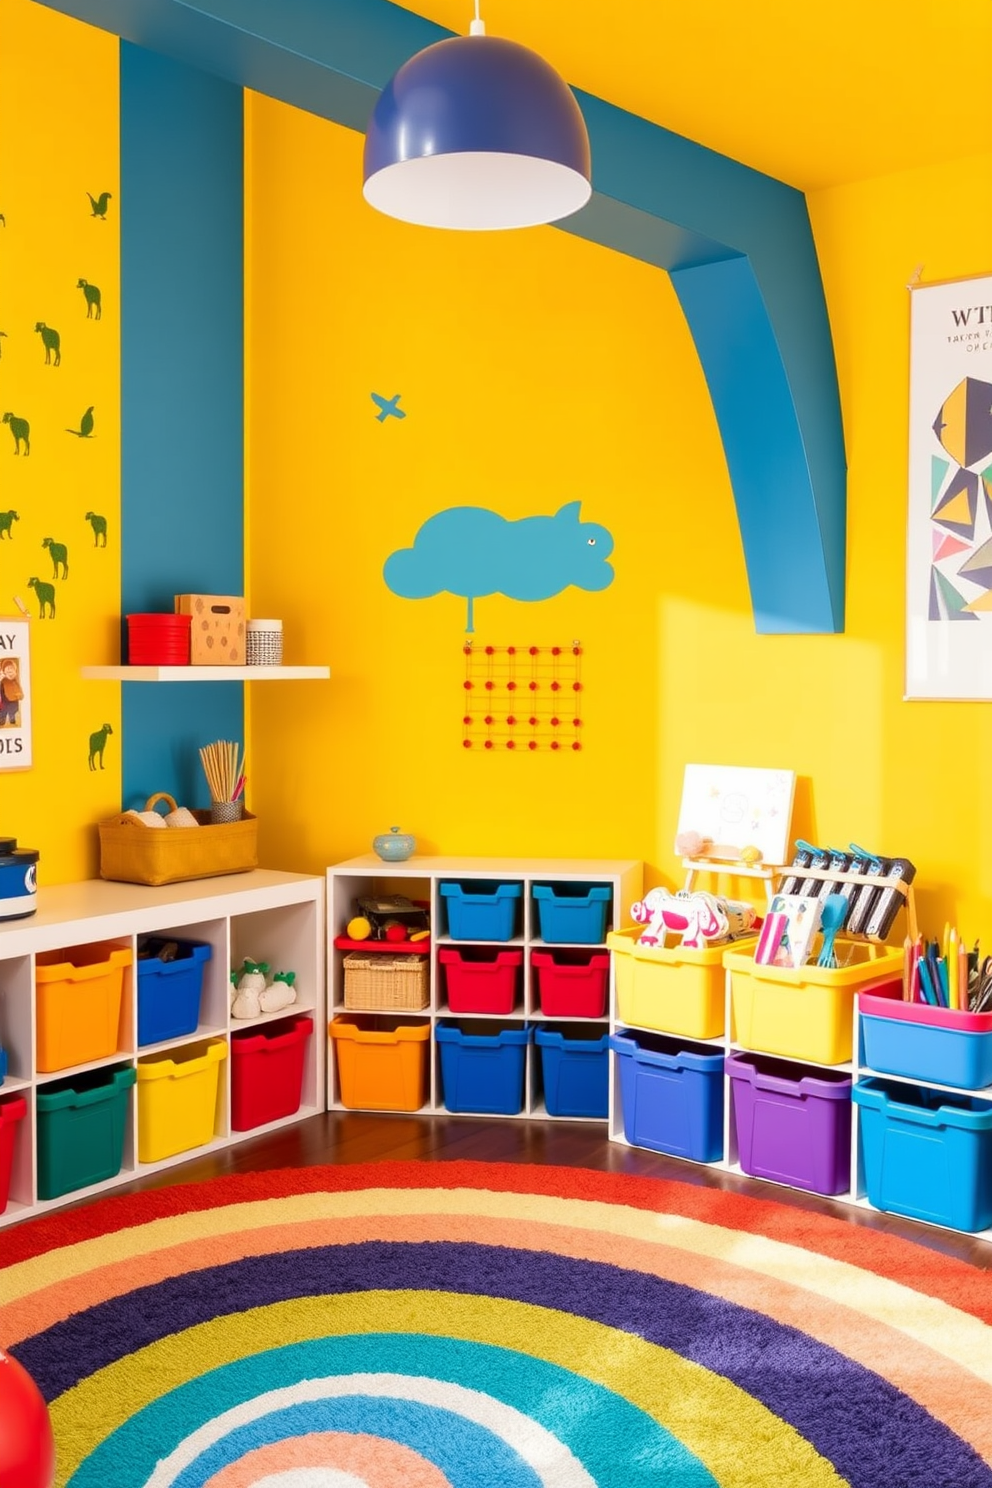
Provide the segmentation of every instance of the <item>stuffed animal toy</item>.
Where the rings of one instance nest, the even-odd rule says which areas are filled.
[[[261,996],[266,991],[269,968],[268,963],[258,963],[246,958],[240,972],[232,972],[232,979],[235,989],[231,1010],[232,1017],[239,1019],[250,1019],[258,1017],[263,1010],[261,1006]]]
[[[269,1013],[279,1011],[295,1003],[297,998],[297,992],[294,985],[296,973],[291,972],[277,972],[273,978],[271,984],[262,991],[259,998],[261,1013]]]

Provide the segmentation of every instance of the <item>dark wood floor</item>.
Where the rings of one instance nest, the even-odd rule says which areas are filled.
[[[835,1216],[846,1223],[905,1236],[936,1251],[957,1257],[986,1271],[992,1270],[992,1243],[827,1200],[607,1141],[603,1127],[585,1123],[412,1116],[330,1112],[180,1165],[113,1192],[126,1192],[178,1183],[204,1181],[219,1175],[287,1167],[396,1160],[448,1161],[456,1159],[587,1167],[595,1170],[671,1178],[697,1185],[728,1189]]]

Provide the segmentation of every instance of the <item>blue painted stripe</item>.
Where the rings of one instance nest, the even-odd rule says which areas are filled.
[[[122,515],[122,613],[171,610],[175,593],[244,593],[243,256],[243,96],[237,86],[126,42],[121,45]],[[236,683],[171,685],[125,684],[123,691],[123,805],[140,805],[152,791],[167,790],[187,805],[207,803],[196,750],[200,743],[243,736],[243,690]]]

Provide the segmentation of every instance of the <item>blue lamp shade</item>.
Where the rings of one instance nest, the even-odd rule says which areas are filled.
[[[555,221],[580,209],[591,197],[589,140],[582,114],[571,90],[551,66],[531,50],[505,39],[476,34],[442,41],[423,50],[400,67],[377,101],[366,136],[364,155],[364,197],[374,208],[401,220],[427,226],[474,230],[517,228]]]

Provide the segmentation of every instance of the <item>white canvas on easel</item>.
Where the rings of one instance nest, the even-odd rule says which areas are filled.
[[[677,836],[694,833],[706,841],[703,854],[707,859],[735,862],[744,848],[757,848],[764,864],[780,866],[788,861],[795,779],[795,772],[786,770],[692,764],[685,767]]]

